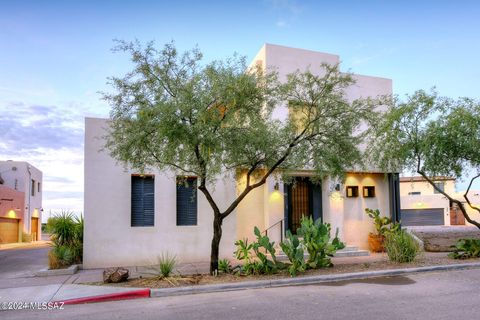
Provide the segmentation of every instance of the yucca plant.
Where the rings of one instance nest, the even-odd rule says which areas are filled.
[[[163,278],[169,277],[173,271],[176,265],[176,257],[175,255],[171,255],[167,252],[168,253],[163,253],[158,257],[159,267],[159,275]]]

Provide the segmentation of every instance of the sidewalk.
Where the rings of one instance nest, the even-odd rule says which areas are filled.
[[[4,244],[0,244],[0,250],[21,249],[29,249],[42,247],[46,247],[50,246],[51,241],[47,240],[37,240],[39,241],[28,242],[8,243]]]

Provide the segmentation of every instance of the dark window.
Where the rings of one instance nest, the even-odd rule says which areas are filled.
[[[375,187],[373,186],[364,186],[363,189],[363,197],[366,198],[375,197]]]
[[[444,182],[435,182],[434,185],[443,192],[444,190]],[[440,192],[438,191],[436,191],[438,190],[434,188],[434,194],[440,194]]]
[[[413,191],[415,192],[409,192],[408,195],[421,195],[421,192],[417,191]]]
[[[154,226],[154,176],[139,176],[135,175],[131,177],[131,227],[142,226]]]
[[[38,182],[38,188],[37,190],[40,194],[41,190],[41,184],[42,183]]]
[[[177,226],[186,226],[197,225],[197,177],[177,177],[177,193],[176,197],[177,213]]]
[[[35,196],[35,180],[32,179],[31,182],[31,196]]]
[[[346,196],[349,197],[358,197],[358,186],[347,186],[346,189]]]

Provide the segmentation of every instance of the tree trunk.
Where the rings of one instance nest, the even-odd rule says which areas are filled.
[[[213,274],[218,269],[219,251],[219,247],[222,235],[222,226],[223,218],[220,217],[220,214],[215,214],[213,224],[213,237],[211,245],[210,271],[210,274]]]

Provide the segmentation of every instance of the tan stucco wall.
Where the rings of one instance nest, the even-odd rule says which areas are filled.
[[[209,261],[213,217],[210,207],[202,193],[198,192],[198,226],[176,226],[176,182],[174,173],[161,173],[155,170],[150,171],[155,175],[155,218],[154,227],[131,227],[131,176],[133,172],[116,163],[106,152],[100,151],[104,142],[101,138],[105,133],[106,120],[87,118],[85,134],[85,201],[84,268],[90,268],[116,266],[154,265],[159,254],[166,252],[176,255],[179,262]],[[223,234],[220,251],[221,258],[232,258],[236,232],[235,212],[223,222]],[[218,178],[213,195],[222,210],[234,198],[236,190],[233,178]]]
[[[373,221],[365,213],[365,208],[375,209],[379,209],[382,216],[390,216],[388,180],[384,174],[367,173],[349,173],[346,176],[341,192],[331,191],[331,186],[330,181],[325,181],[323,191],[324,215],[325,221],[331,223],[333,232],[338,227],[340,238],[349,245],[356,246],[366,249],[368,248],[368,233],[374,231]],[[347,198],[345,189],[346,186],[359,186],[359,196],[355,198]],[[371,198],[364,198],[362,195],[363,186],[375,186],[375,197]]]
[[[461,192],[456,193],[455,198],[458,200],[462,201],[470,218],[474,220],[475,221],[480,222],[480,213],[476,210],[469,206],[464,197],[465,191]],[[473,206],[477,208],[480,208],[480,191],[476,190],[471,190],[468,194],[468,198]],[[465,225],[474,225],[466,221],[465,221]]]

